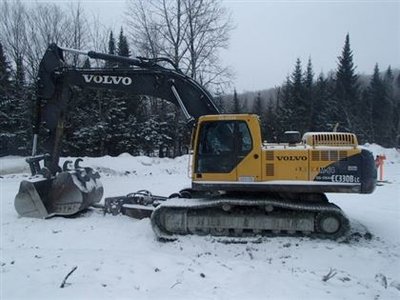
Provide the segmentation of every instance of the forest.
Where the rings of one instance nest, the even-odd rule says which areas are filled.
[[[375,66],[370,76],[358,75],[351,47],[350,33],[345,36],[342,51],[337,58],[337,68],[326,74],[314,74],[311,57],[304,68],[299,58],[295,61],[293,70],[287,78],[282,78],[282,85],[270,91],[266,98],[261,91],[256,91],[252,99],[237,93],[232,84],[233,80],[231,67],[223,65],[219,56],[220,50],[228,48],[230,34],[234,28],[230,12],[224,8],[223,2],[208,0],[200,1],[130,0],[127,5],[126,17],[118,32],[104,26],[98,17],[89,17],[78,2],[68,6],[38,2],[29,4],[19,1],[1,1],[0,9],[0,155],[29,155],[31,150],[33,116],[35,107],[37,72],[40,60],[48,45],[53,42],[66,47],[78,49],[90,49],[106,53],[129,57],[139,55],[152,58],[167,57],[184,73],[200,83],[213,94],[216,103],[224,113],[255,113],[260,116],[264,139],[270,142],[280,142],[284,130],[313,131],[340,131],[356,133],[361,143],[377,143],[385,147],[398,147],[400,131],[400,71],[389,66]],[[74,90],[64,130],[63,156],[115,156],[125,152],[135,155],[177,156],[188,151],[191,129],[185,123],[179,108],[173,106],[165,101],[144,96],[135,97],[119,92],[104,90]],[[67,60],[71,66],[86,68],[127,68],[124,64],[112,65],[99,60],[85,59],[76,55],[68,55]]]

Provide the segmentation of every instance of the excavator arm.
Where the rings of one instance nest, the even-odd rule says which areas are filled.
[[[103,188],[99,179],[99,174],[90,168],[83,168],[79,166],[80,160],[76,161],[73,169],[67,162],[60,168],[59,161],[62,145],[63,131],[70,101],[73,96],[72,88],[77,87],[83,90],[88,89],[108,89],[126,92],[129,96],[144,95],[163,99],[180,107],[188,123],[193,124],[201,115],[219,114],[219,110],[214,103],[210,94],[200,85],[189,77],[185,75],[169,60],[165,58],[150,59],[144,58],[128,58],[91,51],[85,52],[73,49],[61,48],[52,43],[48,48],[40,63],[37,84],[36,111],[33,131],[34,135],[32,157],[27,159],[33,176],[31,179],[22,181],[14,202],[16,210],[21,216],[45,218],[55,215],[72,215],[100,201],[103,194]],[[85,55],[90,58],[122,64],[123,68],[106,68],[88,69],[78,68],[68,65],[64,57],[65,52],[71,52],[75,54]],[[47,136],[41,139],[46,153],[37,156],[37,148],[39,132],[47,132]],[[160,62],[169,63],[174,68],[165,68]],[[43,159],[44,167],[39,164]],[[43,126],[45,130],[39,130]]]
[[[90,51],[86,52],[72,49],[63,49],[52,43],[47,50],[40,64],[39,70],[37,99],[38,105],[34,133],[38,134],[40,123],[48,130],[49,136],[45,145],[46,150],[50,155],[50,159],[46,159],[46,166],[53,175],[59,170],[58,164],[63,130],[65,118],[68,113],[67,107],[72,96],[71,87],[79,87],[83,89],[108,89],[126,92],[129,96],[143,95],[150,96],[166,100],[180,107],[188,123],[191,123],[203,115],[218,114],[220,113],[211,96],[201,85],[175,68],[166,68],[158,64],[159,60],[171,63],[168,59],[146,59],[142,58],[138,59],[117,56]],[[68,66],[64,59],[64,51],[87,55],[91,58],[103,59],[110,62],[121,63],[130,66],[123,68],[110,68],[84,69]]]

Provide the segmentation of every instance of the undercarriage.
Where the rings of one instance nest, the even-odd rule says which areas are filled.
[[[260,193],[254,194],[203,194],[185,191],[172,195],[178,198],[168,198],[157,196],[152,196],[149,192],[141,191],[122,197],[106,198],[105,207],[105,212],[116,214],[121,213],[136,218],[151,217],[152,228],[159,239],[164,240],[174,240],[180,235],[185,235],[189,234],[234,237],[271,236],[281,235],[302,236],[335,239],[345,234],[349,229],[349,221],[341,209],[333,203],[329,203],[324,194],[265,194]]]

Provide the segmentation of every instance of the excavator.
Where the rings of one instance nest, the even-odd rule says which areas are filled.
[[[91,206],[98,206],[104,194],[99,173],[90,168],[80,166],[81,159],[59,166],[63,131],[73,88],[88,89],[108,89],[126,92],[130,96],[145,95],[163,99],[180,107],[188,123],[193,128],[191,144],[191,186],[169,197],[155,196],[145,190],[123,196],[106,198],[103,205],[104,211],[116,214],[122,213],[134,217],[150,217],[153,230],[159,239],[169,240],[188,234],[240,237],[263,235],[302,235],[334,239],[346,234],[350,227],[349,220],[339,207],[329,201],[325,193],[354,193],[369,194],[375,190],[377,177],[373,154],[359,146],[355,134],[344,132],[308,132],[301,137],[298,131],[285,132],[285,141],[277,143],[267,143],[262,141],[259,117],[254,114],[221,114],[209,92],[197,82],[183,73],[167,58],[150,59],[141,57],[129,58],[96,52],[64,48],[51,43],[42,59],[38,72],[36,106],[32,156],[27,158],[33,177],[21,182],[19,191],[15,198],[15,207],[18,214],[25,217],[46,218],[57,215],[66,216],[73,215]],[[64,57],[65,53],[72,53],[117,64],[122,63],[127,67],[79,68],[68,65]],[[40,138],[46,153],[36,154],[41,131],[46,133]]]

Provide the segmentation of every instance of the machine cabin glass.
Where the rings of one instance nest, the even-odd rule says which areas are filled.
[[[197,148],[197,159],[195,165],[195,173],[230,173],[246,155],[250,153],[253,147],[253,141],[248,127],[246,121],[209,121],[201,124],[199,136],[199,144]]]

